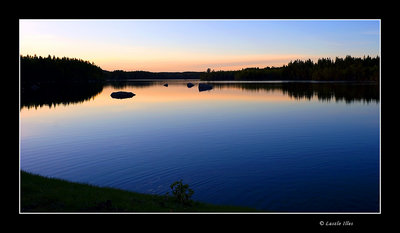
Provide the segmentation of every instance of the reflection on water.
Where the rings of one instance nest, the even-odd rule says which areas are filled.
[[[35,89],[30,87],[24,87],[21,91],[21,109],[25,107],[29,109],[30,108],[34,107],[34,108],[46,106],[50,107],[54,107],[58,105],[67,105],[77,103],[81,103],[88,100],[92,99],[97,95],[103,90],[103,84],[99,83],[88,83],[70,84],[66,83],[61,85],[47,84],[42,84],[39,88]]]
[[[285,82],[281,83],[235,83],[223,84],[219,83],[213,84],[220,88],[226,87],[229,88],[233,87],[251,91],[267,91],[278,90],[294,99],[307,99],[309,100],[315,97],[319,100],[324,101],[344,101],[348,103],[355,101],[362,101],[368,103],[372,101],[379,102],[379,86],[375,84],[345,83],[317,83],[313,82],[309,83],[303,82]]]
[[[202,87],[201,82],[197,81],[168,80],[168,82],[176,86],[191,88],[196,85],[199,86],[199,91],[218,89],[239,89],[246,92],[260,92],[269,93],[278,91],[285,95],[297,100],[305,99],[308,100],[315,98],[321,101],[344,101],[348,103],[359,101],[367,103],[372,102],[379,103],[379,85],[368,83],[346,83],[340,82],[336,83],[296,82],[257,82],[209,82]],[[104,87],[110,86],[117,89],[122,89],[130,87],[135,88],[148,88],[154,86],[166,85],[164,81],[132,81],[128,82],[124,81],[120,82],[116,81],[103,84],[98,83],[66,85],[59,86],[55,85],[43,85],[37,90],[32,90],[28,88],[21,93],[21,108],[41,107],[43,106],[54,107],[60,104],[65,105],[84,102],[92,99],[102,91]]]
[[[211,82],[212,90],[198,92],[199,80],[161,81],[110,82],[103,85],[93,85],[77,87],[43,88],[22,95],[20,159],[21,169],[47,176],[146,193],[163,194],[169,191],[169,184],[181,179],[195,191],[192,199],[217,204],[248,206],[262,210],[282,212],[378,212],[379,205],[379,86],[370,84],[330,83],[253,83]],[[134,92],[136,96],[126,99],[113,99],[110,94],[118,91]],[[189,81],[195,85],[191,89],[188,85]]]

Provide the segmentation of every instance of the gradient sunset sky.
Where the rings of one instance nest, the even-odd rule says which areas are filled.
[[[142,70],[156,72],[204,71],[208,68],[216,70],[236,70],[248,67],[280,66],[296,59],[311,59],[315,60],[322,57],[344,57],[348,55],[355,57],[370,56],[374,57],[380,54],[380,20],[20,20],[20,55],[50,56],[77,58],[93,62],[106,71],[121,70],[129,71]]]

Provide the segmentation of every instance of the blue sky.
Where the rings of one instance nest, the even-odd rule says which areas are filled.
[[[90,61],[107,70],[121,69],[126,70],[171,71],[203,71],[209,68],[217,70],[229,70],[250,67],[281,66],[291,60],[300,59],[316,59],[322,57],[343,57],[348,55],[361,57],[365,55],[375,56],[380,55],[380,20],[374,20],[20,20],[20,53],[24,55],[29,54],[75,57]]]

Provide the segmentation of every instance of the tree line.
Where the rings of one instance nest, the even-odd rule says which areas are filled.
[[[321,58],[316,62],[314,62],[310,59],[304,61],[298,59],[280,67],[248,68],[236,71],[212,71],[209,69],[201,75],[200,79],[206,81],[230,80],[245,81],[270,80],[304,80],[327,81],[379,81],[379,56],[373,58],[369,56],[361,58],[347,56],[343,58],[336,57],[335,60],[328,58]]]
[[[44,57],[38,56],[20,56],[21,83],[30,85],[40,83],[86,82],[112,80],[141,79],[198,79],[206,81],[227,80],[247,81],[268,80],[305,80],[328,81],[379,81],[379,57],[368,57],[359,58],[348,56],[333,60],[329,58],[321,58],[315,63],[310,59],[304,61],[300,60],[292,61],[281,67],[249,68],[236,71],[212,71],[209,69],[205,72],[170,72],[124,71],[120,70],[110,71],[103,70],[92,62],[86,61],[80,59],[63,57],[61,58],[53,56]]]
[[[80,59],[64,57],[61,58],[53,56],[43,57],[34,55],[33,57],[29,55],[25,56],[20,55],[20,69],[21,83],[22,85],[26,84],[51,83],[74,82],[80,82],[99,81],[104,80],[105,77],[102,69],[93,63]]]
[[[135,71],[127,71],[119,70],[109,71],[103,70],[92,62],[82,60],[82,59],[63,57],[61,58],[49,55],[47,57],[26,55],[28,56],[20,55],[21,84],[26,84],[51,83],[74,82],[102,81],[109,80],[143,79],[199,79],[202,72],[163,72]]]
[[[204,72],[160,72],[138,71],[131,71],[115,70],[113,71],[104,71],[106,76],[107,81],[108,80],[115,80],[136,79],[200,79],[200,74]]]

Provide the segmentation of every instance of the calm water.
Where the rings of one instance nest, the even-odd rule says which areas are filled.
[[[77,94],[66,91],[71,97],[57,98],[47,94],[45,98],[32,95],[29,99],[23,98],[20,114],[21,137],[20,146],[20,169],[46,176],[152,194],[164,194],[170,190],[169,185],[180,178],[195,191],[193,199],[210,203],[247,206],[263,210],[281,212],[379,212],[379,179],[380,141],[379,87],[371,85],[307,83],[214,83],[212,90],[199,92],[198,81],[191,81],[196,85],[190,89],[186,85],[187,81],[164,81],[160,82],[140,82],[120,83],[82,90]],[[112,99],[110,93],[121,90],[134,92],[137,96],[127,99]],[[168,82],[168,88],[162,85]]]

